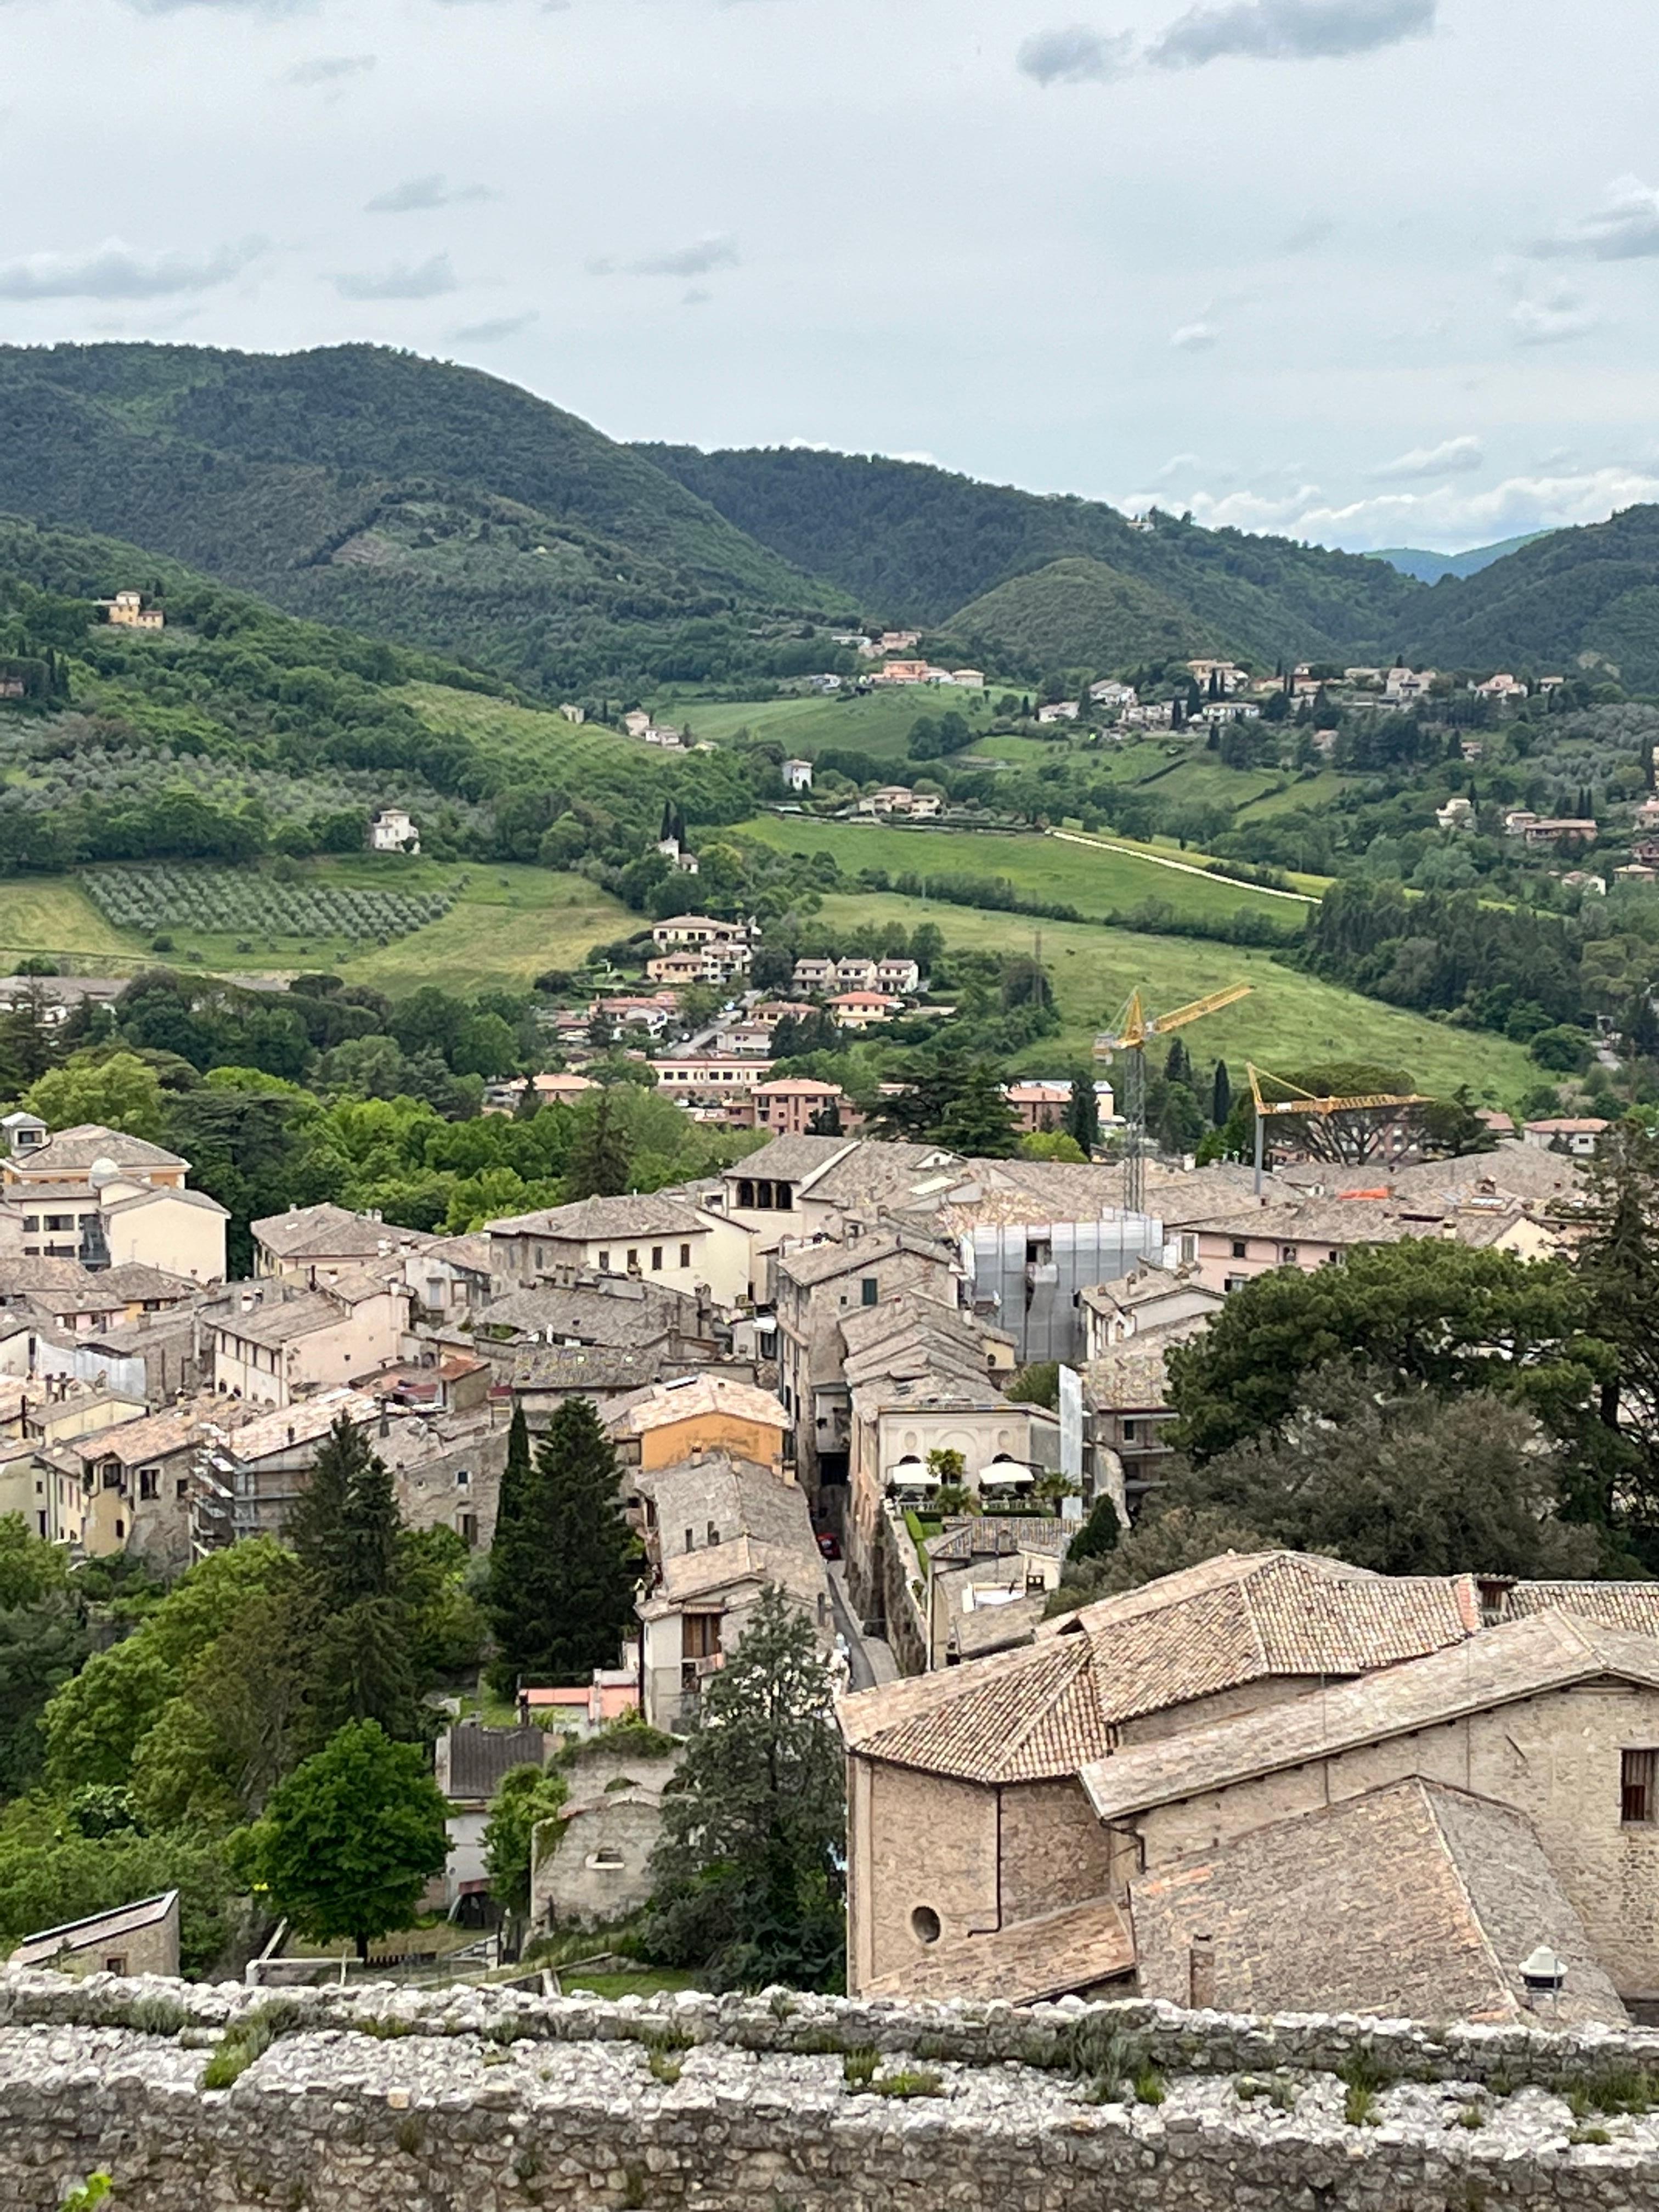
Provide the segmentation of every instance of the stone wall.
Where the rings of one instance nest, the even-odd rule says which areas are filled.
[[[281,1992],[18,1973],[0,1976],[0,2209],[53,2212],[76,2179],[100,2168],[114,2177],[109,2205],[155,2212],[508,2212],[508,2208],[683,2208],[684,2212],[1463,2212],[1501,2203],[1571,2212],[1659,2208],[1659,2118],[1607,2109],[1642,2101],[1642,2070],[1659,2069],[1659,2033],[1452,2028],[1314,2018],[1255,2021],[1146,2004],[903,2008],[838,2000],[691,1996],[616,2005],[483,1990]],[[204,2088],[204,2068],[240,2047],[248,2062],[228,2088]]]

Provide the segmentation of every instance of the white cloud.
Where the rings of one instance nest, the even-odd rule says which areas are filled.
[[[200,257],[175,252],[146,255],[135,252],[117,239],[84,254],[36,253],[0,265],[0,298],[19,301],[82,298],[105,300],[142,300],[206,291],[232,282],[269,250],[269,240],[254,235]]]
[[[1135,42],[1132,33],[1103,33],[1082,24],[1036,33],[1026,38],[1017,51],[1016,67],[1041,86],[1109,82],[1127,74],[1132,64]]]
[[[1538,296],[1522,296],[1510,310],[1510,321],[1518,343],[1529,346],[1565,342],[1584,335],[1597,326],[1600,318],[1582,296],[1563,287]]]
[[[1601,208],[1563,226],[1548,237],[1535,242],[1530,251],[1537,257],[1612,260],[1659,257],[1659,191],[1634,176],[1625,176],[1610,185]]]
[[[499,196],[485,185],[451,186],[442,173],[431,173],[405,181],[367,202],[365,212],[400,213],[434,210],[458,204],[491,199]]]
[[[440,253],[418,264],[394,264],[381,271],[339,272],[331,279],[342,297],[351,301],[425,300],[454,291],[459,287],[447,253]]]
[[[1449,474],[1476,471],[1485,465],[1485,452],[1477,438],[1466,434],[1429,447],[1415,448],[1374,468],[1370,474],[1379,479],[1434,478]]]
[[[1331,501],[1315,483],[1287,499],[1247,490],[1220,496],[1195,492],[1188,501],[1197,520],[1208,526],[1272,532],[1357,550],[1406,543],[1451,551],[1534,530],[1597,522],[1628,506],[1659,501],[1659,475],[1632,469],[1607,467],[1579,472],[1515,476],[1482,490],[1447,483],[1420,491],[1391,491],[1340,503]]]
[[[1366,52],[1429,34],[1435,27],[1437,0],[1232,0],[1232,4],[1194,8],[1175,22],[1149,47],[1147,59],[1155,66],[1173,69],[1197,68],[1221,58],[1244,57],[1264,59],[1336,58]]]
[[[1202,350],[1215,345],[1223,335],[1217,326],[1206,320],[1198,320],[1179,327],[1171,333],[1170,343],[1172,348],[1185,350]]]

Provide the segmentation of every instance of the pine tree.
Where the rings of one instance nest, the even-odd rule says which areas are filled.
[[[1091,1076],[1081,1073],[1073,1076],[1065,1122],[1065,1130],[1076,1142],[1086,1158],[1091,1158],[1099,1139],[1098,1102]]]
[[[1008,1158],[1013,1154],[1016,1133],[1013,1116],[991,1062],[974,1060],[957,1073],[933,1134],[939,1143],[963,1156],[975,1158]]]
[[[1218,1130],[1225,1127],[1231,1115],[1232,1103],[1232,1089],[1230,1075],[1224,1060],[1217,1060],[1213,1078],[1211,1116],[1213,1126]]]
[[[504,1694],[510,1694],[521,1677],[534,1676],[566,1683],[585,1680],[597,1665],[615,1665],[622,1632],[634,1619],[637,1546],[622,1510],[614,1450],[591,1400],[574,1397],[561,1406],[535,1452],[522,1503],[498,1528],[492,1559],[489,1607],[498,1649],[491,1678]]]
[[[352,1721],[375,1720],[392,1737],[408,1738],[419,1734],[418,1688],[413,1657],[414,1626],[401,1585],[399,1545],[403,1527],[390,1472],[359,1429],[343,1415],[333,1425],[318,1455],[310,1483],[290,1518],[288,1534],[300,1559],[304,1583],[296,1619],[307,1647],[313,1729],[325,1736]]]
[[[628,1137],[609,1087],[600,1091],[590,1114],[579,1130],[571,1151],[566,1180],[569,1199],[575,1200],[593,1196],[614,1196],[628,1191],[632,1164]]]
[[[1165,1079],[1171,1083],[1190,1084],[1191,1075],[1190,1058],[1182,1039],[1177,1036],[1172,1039],[1167,1054],[1164,1069]]]

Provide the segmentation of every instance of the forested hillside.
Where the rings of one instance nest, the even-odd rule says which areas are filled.
[[[1007,581],[958,611],[951,626],[980,658],[1038,672],[1072,665],[1113,671],[1146,659],[1172,659],[1234,647],[1234,640],[1216,636],[1186,608],[1162,592],[1099,562],[1072,556]]]
[[[1438,586],[1425,601],[1419,644],[1422,655],[1443,666],[1480,665],[1562,671],[1587,653],[1628,691],[1659,690],[1659,506],[1632,507],[1606,523],[1549,533],[1458,584]]]
[[[1000,584],[1069,556],[1087,556],[1142,581],[1185,607],[1208,639],[1261,659],[1344,653],[1389,657],[1408,641],[1425,588],[1380,562],[1233,531],[1209,532],[1167,516],[1142,530],[1106,503],[993,486],[923,465],[792,448],[705,453],[651,444],[638,449],[747,532],[799,566],[833,579],[872,612],[955,628],[950,618]],[[1081,642],[1062,659],[1086,659]]]
[[[603,678],[669,678],[771,670],[767,628],[754,614],[844,608],[842,595],[799,574],[647,461],[569,414],[481,373],[363,345],[270,357],[178,346],[121,345],[0,349],[0,508],[131,540],[303,613],[472,659],[536,688],[575,690]]]

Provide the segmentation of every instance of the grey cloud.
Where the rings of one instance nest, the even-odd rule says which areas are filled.
[[[313,87],[333,83],[372,71],[377,64],[374,54],[316,56],[299,64],[286,72],[283,82],[295,87]]]
[[[1517,343],[1529,346],[1564,342],[1584,335],[1595,327],[1600,318],[1577,294],[1559,289],[1542,298],[1522,297],[1510,311],[1510,320]]]
[[[1313,250],[1330,239],[1334,234],[1335,225],[1328,217],[1312,216],[1293,228],[1280,241],[1279,251],[1287,255],[1297,254]]]
[[[0,298],[19,301],[81,298],[107,300],[146,300],[209,290],[233,281],[269,249],[267,239],[251,237],[199,257],[175,252],[143,256],[113,240],[84,255],[40,253],[0,264]]]
[[[606,258],[592,259],[586,264],[589,275],[605,276],[619,274],[689,278],[706,275],[718,269],[738,266],[739,256],[735,240],[727,234],[705,238],[688,246],[623,264]]]
[[[1105,34],[1081,24],[1032,33],[1021,44],[1016,57],[1017,69],[1042,86],[1109,82],[1127,73],[1133,59],[1134,42],[1132,33]]]
[[[1165,69],[1196,68],[1221,58],[1237,56],[1266,59],[1333,58],[1370,52],[1430,33],[1435,27],[1437,0],[1232,0],[1232,4],[1194,8],[1175,22],[1149,47],[1147,59]]]
[[[332,278],[337,289],[344,299],[362,301],[389,300],[425,300],[454,291],[459,286],[447,254],[440,253],[418,264],[395,264],[384,270],[338,273]]]
[[[537,311],[530,310],[514,316],[497,318],[460,327],[453,333],[453,338],[459,342],[477,344],[486,344],[505,340],[532,325],[538,319]]]
[[[681,305],[687,307],[694,307],[709,303],[714,295],[705,288],[692,286],[682,296]]]
[[[1478,439],[1470,434],[1443,441],[1435,447],[1414,449],[1371,470],[1372,477],[1385,480],[1425,479],[1480,470],[1485,465],[1485,453]]]
[[[432,173],[402,183],[367,203],[365,212],[399,213],[439,210],[448,206],[487,200],[499,196],[484,185],[451,186],[441,173]]]
[[[1603,208],[1563,228],[1549,238],[1536,242],[1531,250],[1536,256],[1611,260],[1659,256],[1659,192],[1632,176],[1618,180],[1609,190]]]

